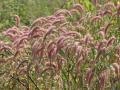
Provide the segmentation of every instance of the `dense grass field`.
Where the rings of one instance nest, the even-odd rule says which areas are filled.
[[[0,69],[0,90],[120,90],[120,0],[0,0]]]

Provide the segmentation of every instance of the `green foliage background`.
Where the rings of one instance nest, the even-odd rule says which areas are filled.
[[[63,3],[64,5],[64,0],[0,0],[0,32],[4,27],[4,29],[9,27],[14,24],[13,20],[14,21],[12,17],[17,14],[18,15],[20,16],[21,20],[22,23],[26,25],[28,25],[32,22],[31,21],[41,16],[51,15],[56,9],[62,7]]]

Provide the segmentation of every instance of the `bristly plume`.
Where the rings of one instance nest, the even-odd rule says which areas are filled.
[[[15,15],[16,25],[16,27],[19,27],[20,25],[20,17],[17,15]]]

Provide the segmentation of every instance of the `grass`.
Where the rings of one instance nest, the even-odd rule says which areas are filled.
[[[27,25],[23,23],[24,17],[18,14],[14,16],[15,20],[11,21],[14,23],[13,27],[11,23],[10,28],[9,28],[1,33],[0,38],[1,36],[0,47],[0,68],[1,66],[0,75],[0,89],[5,90],[65,90],[115,90],[119,90],[120,88],[120,43],[119,28],[120,20],[120,11],[119,13],[120,6],[118,2],[111,2],[113,1],[93,4],[90,2],[82,2],[78,0],[81,4],[77,4],[77,1],[73,4],[72,0],[65,3],[64,8],[51,11],[48,13],[44,12],[42,16],[35,19],[38,12],[34,12],[30,11],[33,16],[31,20],[27,20],[31,22]]]

